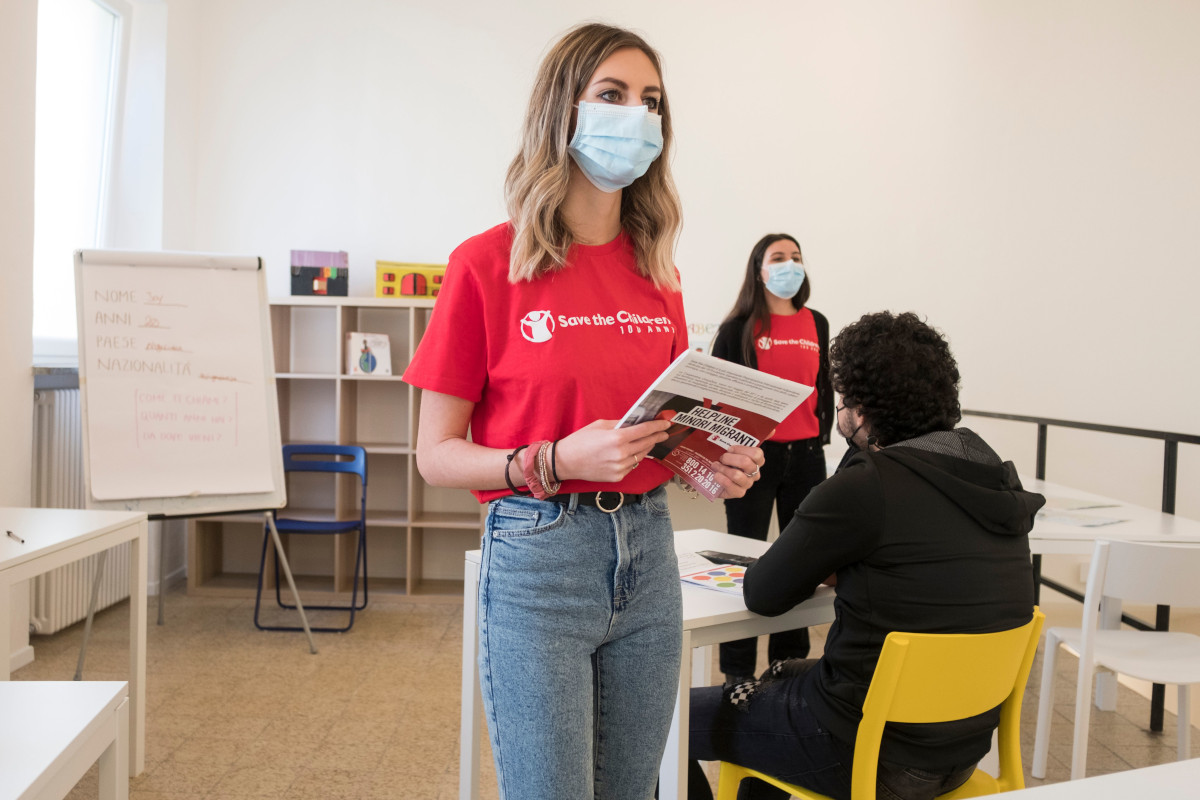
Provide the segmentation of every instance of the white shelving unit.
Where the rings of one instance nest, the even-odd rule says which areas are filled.
[[[415,448],[420,390],[405,384],[400,378],[424,332],[434,301],[426,298],[288,297],[271,301],[271,318],[283,443],[358,444],[368,453],[368,571],[372,594],[458,599],[461,595],[463,552],[478,547],[482,521],[481,507],[468,492],[425,485],[416,469]],[[189,592],[243,596],[254,591],[262,537],[260,515],[226,515],[189,521]],[[354,558],[353,535],[335,537],[296,536],[284,543],[301,588],[349,592]],[[356,479],[339,477],[336,489],[329,475],[301,473],[288,476],[289,515],[302,513],[319,518],[353,518],[359,512]],[[393,376],[353,376],[344,374],[345,334],[356,331],[388,334],[390,342]]]

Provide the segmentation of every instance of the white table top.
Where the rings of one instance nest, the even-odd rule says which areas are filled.
[[[22,508],[0,507],[0,569],[6,569],[103,535],[115,529],[147,517],[144,512],[98,510]],[[24,540],[23,544],[8,536],[6,531],[11,531],[18,537]]]
[[[73,681],[53,682],[0,682],[0,771],[0,797],[18,796],[40,778],[63,753],[69,751],[98,717],[114,712],[128,694],[127,682],[121,681]]]
[[[1005,794],[1005,799],[1020,800],[1123,800],[1141,797],[1151,800],[1194,800],[1200,792],[1200,758],[1109,774],[1089,778],[1028,788]]]
[[[1189,544],[1200,544],[1200,522],[1096,494],[1050,482],[1022,476],[1022,483],[1027,490],[1038,492],[1047,497],[1047,507],[1039,515],[1030,536],[1030,545],[1034,553],[1071,553],[1090,554],[1097,539]],[[1068,515],[1099,521],[1116,519],[1122,521],[1096,526],[1075,525],[1053,518]],[[1092,508],[1065,508],[1076,504],[1072,500],[1096,505]]]
[[[685,630],[701,627],[708,627],[760,617],[747,609],[742,596],[729,594],[685,583],[683,587],[684,594],[683,611]],[[767,543],[705,529],[695,529],[675,532],[676,553],[711,550],[755,557],[763,555],[771,545]],[[819,600],[826,599],[832,604],[834,593],[832,587],[818,587],[815,597]]]

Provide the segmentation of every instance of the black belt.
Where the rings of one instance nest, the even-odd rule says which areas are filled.
[[[644,494],[623,493],[618,491],[602,491],[600,492],[584,492],[572,494],[557,494],[546,499],[549,501],[569,505],[573,497],[577,498],[578,505],[595,507],[607,513],[613,513],[626,504],[637,503],[642,500]]]

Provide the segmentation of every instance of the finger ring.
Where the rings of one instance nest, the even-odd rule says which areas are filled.
[[[745,473],[748,477],[752,478],[758,475],[761,469],[756,467],[754,471],[749,473]]]

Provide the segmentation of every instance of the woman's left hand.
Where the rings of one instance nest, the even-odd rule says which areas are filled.
[[[721,498],[741,498],[753,483],[761,478],[760,470],[765,461],[764,453],[759,447],[734,446],[730,447],[721,457],[715,479],[722,487]]]

